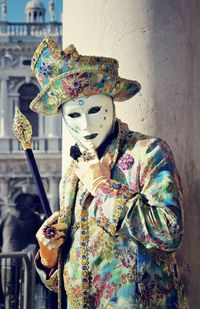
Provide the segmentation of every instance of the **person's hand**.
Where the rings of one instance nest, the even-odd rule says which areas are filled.
[[[65,235],[64,230],[66,229],[66,225],[62,223],[57,223],[59,214],[59,212],[58,211],[53,214],[47,219],[45,221],[38,231],[36,235],[37,240],[40,248],[40,252],[41,262],[44,266],[50,268],[54,266],[57,262],[59,249],[65,240]]]
[[[93,147],[89,147],[91,148],[86,151],[83,151],[81,156],[79,157],[75,172],[78,177],[84,185],[92,195],[95,195],[96,191],[103,181],[104,182],[110,178],[109,158],[106,156],[100,161],[98,157],[96,152]]]

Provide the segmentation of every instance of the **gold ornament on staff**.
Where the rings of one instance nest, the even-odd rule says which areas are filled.
[[[13,120],[13,132],[16,138],[17,139],[19,140],[24,150],[29,149],[31,149],[31,145],[32,129],[31,125],[28,119],[23,115],[19,109],[20,108],[16,108],[15,114]]]
[[[14,118],[13,121],[13,132],[15,136],[20,142],[24,150],[34,179],[43,209],[46,216],[47,217],[51,216],[51,211],[47,197],[43,185],[35,159],[31,147],[32,128],[28,119],[23,115],[19,109],[18,107],[15,112]]]

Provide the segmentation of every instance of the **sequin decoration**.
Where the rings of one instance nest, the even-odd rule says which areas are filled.
[[[122,101],[130,98],[136,94],[140,89],[140,84],[136,81],[129,80],[119,77],[118,72],[118,61],[114,58],[79,55],[74,45],[67,47],[64,51],[57,47],[56,43],[47,35],[44,40],[40,43],[33,56],[31,67],[35,76],[42,88],[41,92],[37,96],[31,103],[30,108],[36,112],[47,115],[52,115],[60,113],[60,106],[64,103],[77,98],[86,97],[97,94],[104,94],[112,97],[117,101]],[[53,99],[51,95],[52,92],[56,94]]]
[[[122,158],[120,159],[118,164],[121,169],[122,167],[122,170],[127,170],[132,167],[132,166],[134,163],[134,159],[129,153],[125,153],[127,154],[124,154]]]
[[[81,215],[81,232],[80,237],[81,251],[81,258],[82,278],[82,288],[81,286],[82,294],[82,308],[89,308],[89,289],[90,285],[89,278],[89,267],[88,248],[88,211],[85,205],[85,202],[89,194],[89,192],[88,191],[84,191],[81,197],[80,202],[82,208]]]

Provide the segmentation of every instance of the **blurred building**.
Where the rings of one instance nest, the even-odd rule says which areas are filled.
[[[36,189],[25,156],[20,144],[15,138],[12,132],[12,122],[17,105],[23,113],[31,122],[33,131],[32,138],[32,146],[47,194],[52,209],[56,209],[58,205],[58,186],[61,173],[61,121],[60,117],[44,117],[33,112],[29,108],[29,104],[34,97],[38,94],[40,88],[30,69],[31,59],[38,44],[43,39],[46,34],[50,34],[57,43],[61,45],[62,35],[62,23],[55,20],[55,6],[54,1],[50,0],[48,10],[49,8],[50,22],[45,22],[46,9],[42,1],[34,0],[27,1],[24,11],[26,21],[17,23],[7,21],[7,9],[13,9],[7,6],[6,0],[1,0],[1,7],[0,36],[0,208],[5,207],[10,202],[15,202],[9,200],[9,196],[18,196],[21,192],[32,193],[36,193]]]

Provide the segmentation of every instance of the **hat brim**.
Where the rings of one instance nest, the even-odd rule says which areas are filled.
[[[32,102],[31,101],[30,107],[33,111],[41,114],[48,115],[55,115],[60,113],[60,106],[64,103],[68,101],[76,99],[82,97],[87,97],[93,95],[101,94],[106,95],[112,97],[116,101],[124,101],[129,99],[139,92],[141,88],[140,84],[136,81],[134,81],[118,77],[107,75],[104,73],[94,70],[95,71],[89,70],[84,70],[76,71],[68,73],[64,73],[51,80],[48,85],[47,84]]]

